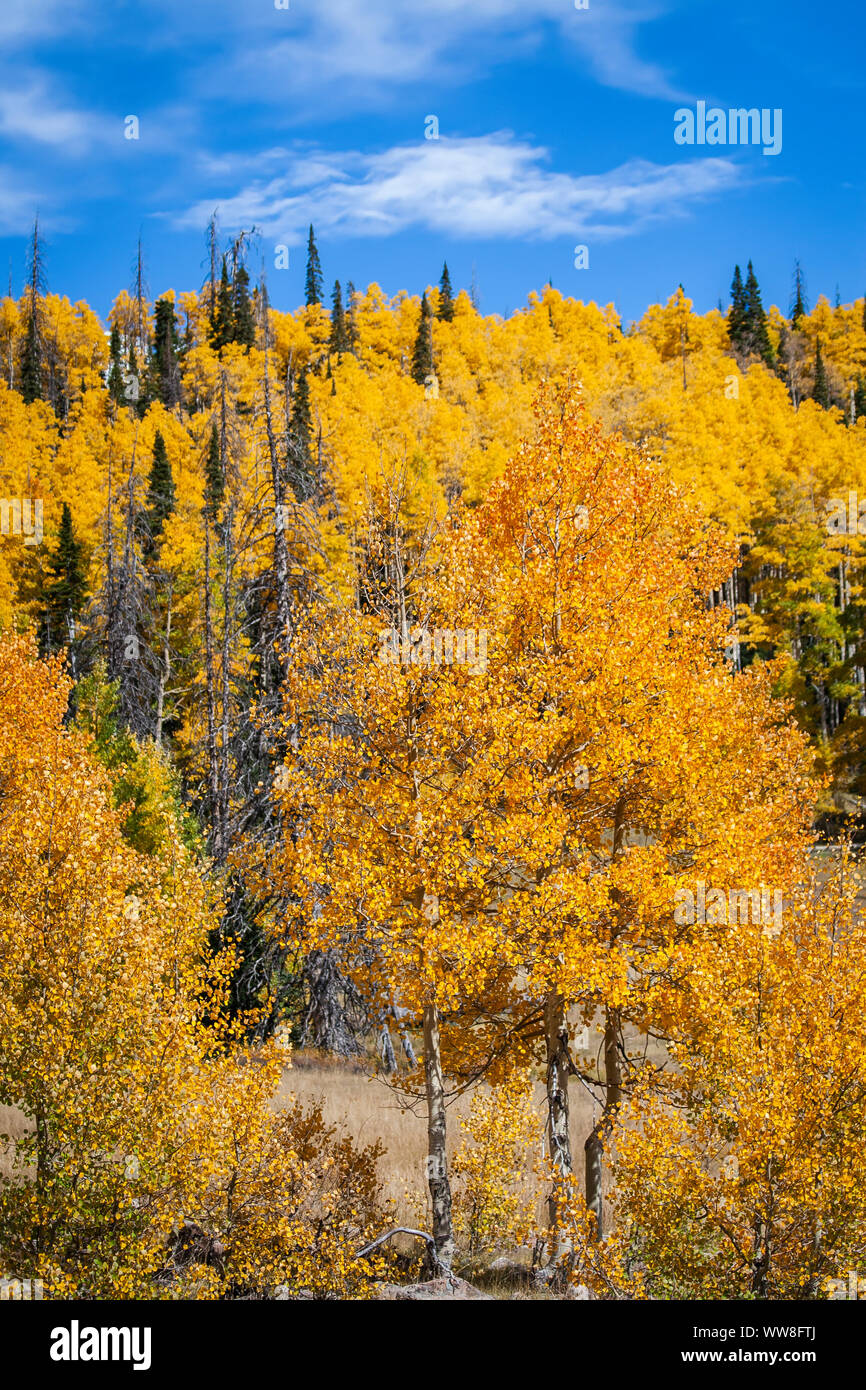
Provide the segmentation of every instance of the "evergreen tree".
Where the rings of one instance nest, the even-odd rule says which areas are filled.
[[[347,287],[346,323],[348,350],[356,355],[359,339],[359,333],[356,314],[356,293],[354,285],[350,280]]]
[[[42,380],[43,354],[42,325],[42,298],[46,289],[42,247],[37,216],[35,220],[28,255],[27,300],[27,320],[20,366],[21,394],[26,404],[44,398]]]
[[[225,477],[221,455],[219,432],[215,424],[212,428],[205,464],[205,513],[212,522],[216,519],[225,494]]]
[[[48,579],[44,587],[44,599],[41,624],[42,646],[47,655],[73,642],[75,638],[75,624],[83,612],[86,598],[86,569],[82,544],[75,535],[69,505],[63,502],[57,547],[47,561]]]
[[[234,311],[232,290],[225,257],[223,255],[220,282],[217,294],[217,302],[214,326],[210,345],[218,352],[233,340],[234,326]]]
[[[247,349],[255,345],[255,320],[249,292],[249,274],[242,262],[237,264],[233,282],[233,328],[232,339]]]
[[[332,294],[332,308],[329,347],[330,352],[341,354],[349,349],[349,341],[346,318],[343,305],[341,286],[339,280],[336,280]]]
[[[158,400],[170,410],[179,403],[181,393],[178,360],[179,343],[173,302],[169,297],[163,297],[156,302],[153,344],[151,349],[150,390],[151,398]]]
[[[148,485],[146,514],[149,544],[145,547],[149,550],[153,549],[162,533],[165,522],[173,512],[175,505],[175,488],[171,465],[162,434],[157,430],[154,439],[152,462]]]
[[[423,386],[434,369],[432,335],[432,316],[426,292],[422,295],[420,316],[412,361],[412,375],[415,381]]]
[[[827,410],[830,406],[830,397],[826,371],[822,355],[820,337],[816,344],[816,354],[814,376],[813,399],[823,408]]]
[[[751,260],[748,264],[748,271],[745,287],[746,339],[746,351],[758,357],[770,368],[774,367],[775,358],[768,331],[766,314],[763,308],[758,284]]]
[[[454,312],[454,306],[452,290],[447,262],[444,265],[439,287],[440,291],[439,297],[438,316],[440,320],[449,322],[453,320]]]
[[[107,388],[112,399],[119,405],[125,405],[126,397],[121,354],[121,339],[119,330],[116,324],[112,328],[110,338],[110,364],[107,382]]]
[[[287,442],[289,483],[298,501],[306,501],[314,491],[312,455],[312,416],[307,368],[299,372],[292,396]]]
[[[728,317],[728,327],[730,342],[735,351],[743,351],[743,343],[747,325],[746,306],[745,294],[739,265],[736,264],[731,289],[731,305]]]
[[[799,260],[795,261],[794,282],[791,311],[791,323],[793,328],[797,328],[801,319],[807,314],[808,308],[805,293],[805,281]]]
[[[323,279],[320,261],[314,234],[314,229],[311,223],[309,230],[307,262],[305,283],[306,305],[310,307],[321,303],[323,287]]]
[[[20,364],[21,393],[25,403],[29,404],[38,399],[42,399],[41,357],[36,316],[31,314],[28,318]]]
[[[855,412],[855,417],[859,419],[866,416],[866,378],[859,376],[856,383],[854,400]]]

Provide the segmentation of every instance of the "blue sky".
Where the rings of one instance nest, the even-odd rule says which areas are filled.
[[[788,306],[794,259],[802,261],[812,301],[821,292],[849,301],[866,291],[863,75],[865,68],[863,0],[590,0],[582,10],[565,0],[287,0],[185,0],[0,0],[0,270],[20,293],[27,235],[37,207],[47,236],[49,288],[88,301],[104,316],[119,288],[130,285],[135,243],[141,234],[151,294],[198,287],[204,275],[204,227],[216,207],[224,235],[255,225],[260,232],[250,269],[266,268],[272,303],[287,310],[302,302],[306,228],[315,223],[325,279],[419,293],[449,263],[453,284],[469,286],[474,271],[484,313],[512,312],[549,278],[566,294],[615,304],[626,322],[682,284],[700,311],[727,299],[733,264],[753,258],[766,301]],[[698,104],[783,110],[782,152],[766,157],[760,145],[682,146],[674,142],[675,110]],[[290,247],[289,269],[274,269],[274,247]],[[573,267],[577,244],[589,247],[589,270]],[[124,138],[130,115],[138,117],[139,139]],[[429,115],[438,119],[439,139],[425,139]]]

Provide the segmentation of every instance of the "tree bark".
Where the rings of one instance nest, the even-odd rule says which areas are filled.
[[[553,1171],[553,1186],[548,1197],[548,1220],[549,1238],[546,1264],[538,1276],[543,1283],[558,1277],[564,1259],[571,1250],[571,1242],[563,1235],[557,1189],[559,1180],[569,1178],[573,1172],[573,1160],[570,1140],[568,1083],[571,1067],[565,1000],[557,990],[551,990],[544,1000],[544,1025],[547,1063],[546,1070],[546,1089],[548,1110],[547,1133],[551,1166]]]
[[[585,1192],[587,1208],[594,1213],[596,1222],[596,1238],[601,1239],[604,1234],[604,1217],[602,1187],[603,1169],[603,1139],[610,1130],[622,1098],[622,1079],[619,1047],[621,1023],[618,1010],[608,1009],[606,1013],[604,1043],[605,1077],[605,1104],[599,1120],[585,1143]]]
[[[432,1227],[436,1256],[443,1272],[450,1272],[455,1252],[452,1218],[452,1198],[447,1169],[445,1096],[441,1062],[438,1008],[431,1003],[425,1006],[423,1016],[423,1036],[426,1090],[428,1116],[428,1183],[431,1197],[433,1221]]]
[[[569,1110],[568,1081],[570,1068],[565,1003],[559,991],[551,991],[545,999],[544,1020],[547,1059],[546,1084],[548,1111],[548,1139],[551,1164],[555,1174],[571,1175],[573,1168],[569,1129]],[[548,1202],[551,1228],[557,1224],[557,1206],[555,1197],[552,1193]]]

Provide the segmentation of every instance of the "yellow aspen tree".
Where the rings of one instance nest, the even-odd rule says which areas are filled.
[[[449,540],[406,542],[401,516],[402,495],[398,487],[386,489],[361,562],[357,596],[311,610],[300,625],[289,653],[285,733],[291,751],[278,775],[278,797],[283,819],[282,847],[257,867],[263,885],[277,886],[290,905],[278,928],[285,937],[339,952],[340,965],[383,1012],[398,1008],[421,1030],[428,1125],[428,1173],[437,1261],[447,1270],[455,1257],[446,1157],[446,1089],[440,1038],[442,1020],[459,1011],[466,996],[483,997],[489,981],[504,970],[493,907],[511,851],[497,831],[512,829],[497,813],[496,775],[485,755],[485,740],[493,709],[485,673],[489,657],[484,595],[473,590],[465,560]]]
[[[548,1079],[549,1145],[554,1170],[573,1170],[568,1118],[568,1078],[576,1069],[569,1041],[568,1009],[579,1006],[587,1023],[600,1013],[603,1032],[602,1116],[586,1143],[587,1201],[602,1231],[601,1171],[603,1146],[628,1081],[627,1032],[652,1028],[648,982],[667,969],[667,953],[685,930],[674,918],[675,892],[686,878],[747,885],[785,881],[782,872],[805,829],[809,808],[802,737],[781,724],[764,677],[733,679],[724,661],[724,618],[707,609],[705,597],[730,562],[725,544],[655,462],[591,423],[572,385],[565,383],[539,393],[536,434],[524,446],[478,516],[477,589],[498,588],[498,616],[503,624],[487,680],[497,691],[498,724],[514,753],[500,792],[502,809],[528,852],[509,866],[509,888],[496,905],[520,994],[539,1001]],[[688,926],[697,946],[710,950],[713,933],[701,922]]]
[[[166,814],[155,856],[135,851],[123,834],[126,807],[113,808],[109,776],[88,751],[86,734],[64,724],[70,685],[60,661],[39,662],[28,637],[6,637],[0,644],[0,1102],[18,1115],[15,1131],[3,1136],[7,1168],[0,1182],[0,1260],[10,1275],[42,1279],[49,1297],[140,1298],[186,1296],[178,1247],[194,1229],[212,1278],[194,1297],[268,1289],[281,1282],[322,1291],[362,1290],[376,1266],[359,1256],[383,1219],[376,1175],[377,1152],[348,1146],[311,1111],[293,1104],[274,1115],[271,1103],[286,1060],[275,1047],[258,1048],[255,1060],[241,1048],[242,1020],[230,1021],[227,988],[234,960],[207,948],[212,920],[204,877]]]
[[[671,1005],[668,1046],[676,1064],[655,1094],[636,1093],[624,1111],[615,1141],[616,1208],[620,1226],[651,1296],[781,1299],[848,1297],[849,1272],[861,1269],[866,1255],[862,1135],[866,1114],[866,1052],[863,1029],[866,940],[856,898],[862,891],[862,873],[844,846],[831,852],[815,850],[801,865],[800,884],[790,883],[778,931],[745,924],[687,976]]]

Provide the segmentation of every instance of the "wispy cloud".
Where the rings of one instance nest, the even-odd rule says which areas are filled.
[[[6,166],[0,165],[0,235],[11,235],[16,236],[26,233],[32,225],[35,210],[43,205],[43,201],[34,189],[22,181],[19,172]]]
[[[63,149],[70,153],[82,153],[105,134],[104,125],[95,115],[66,104],[51,91],[47,83],[39,76],[32,76],[22,82],[0,85],[0,132],[6,140],[31,142]]]
[[[265,104],[280,103],[287,119],[315,106],[341,111],[385,103],[394,92],[436,82],[454,82],[489,73],[499,65],[532,54],[549,38],[561,52],[574,54],[601,84],[640,95],[673,100],[688,96],[667,71],[640,54],[642,31],[682,0],[592,0],[589,10],[575,10],[572,0],[440,0],[433,6],[419,6],[416,0],[376,0],[372,5],[353,0],[318,0],[281,10],[236,5],[236,0],[189,0],[180,8],[171,0],[145,0],[145,8],[161,16],[154,29],[144,31],[144,42],[158,44],[163,15],[171,15],[174,43],[180,27],[192,34],[206,21],[209,32],[223,34],[224,50],[197,64],[192,44],[194,79],[202,93],[230,101],[235,94]]]
[[[54,39],[83,23],[84,19],[84,0],[3,0],[0,10],[0,39],[8,46],[29,43],[35,39]]]
[[[547,150],[516,139],[507,131],[482,137],[433,140],[398,146],[377,154],[278,149],[260,155],[254,167],[257,175],[237,192],[221,198],[216,190],[174,219],[180,226],[202,226],[217,203],[224,226],[255,226],[289,245],[299,242],[311,220],[323,234],[387,237],[416,227],[457,237],[549,239],[565,235],[611,238],[629,235],[652,221],[684,216],[694,204],[745,185],[745,166],[725,158],[708,158],[664,166],[636,159],[602,174],[577,175],[551,170]]]

